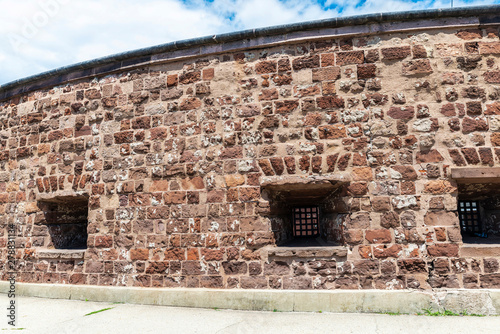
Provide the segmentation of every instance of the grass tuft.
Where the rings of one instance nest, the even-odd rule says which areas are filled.
[[[113,307],[108,307],[110,308],[105,308],[100,310],[94,311],[84,315],[85,316],[87,316],[98,313],[108,310],[115,308]]]
[[[434,311],[430,308],[426,308],[428,309],[423,309],[423,313],[417,313],[417,315],[436,316],[470,316],[483,317],[486,315],[472,313],[468,313],[467,310],[465,310],[459,313],[456,313],[450,310],[444,309],[441,311]]]

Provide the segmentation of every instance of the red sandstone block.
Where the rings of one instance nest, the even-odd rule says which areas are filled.
[[[307,68],[315,68],[320,66],[320,56],[318,55],[314,55],[312,56],[306,56],[294,59],[292,62],[292,66],[295,71]]]
[[[402,74],[406,76],[418,75],[423,74],[429,74],[433,72],[432,66],[431,65],[429,59],[414,59],[416,60],[412,60],[404,62],[402,68]]]
[[[426,163],[439,162],[444,160],[444,159],[438,150],[432,149],[428,151],[421,151],[417,152],[416,159],[418,163]]]
[[[151,194],[142,193],[136,194],[138,193],[134,194],[130,194],[129,196],[129,200],[130,206],[140,206],[142,207],[151,205]]]
[[[243,147],[239,146],[235,147],[229,147],[222,150],[219,157],[221,159],[239,159],[243,158]]]
[[[482,31],[479,29],[465,29],[467,30],[462,30],[456,33],[456,36],[461,39],[468,40],[478,39],[482,38]]]
[[[357,75],[358,79],[363,79],[372,78],[376,76],[376,72],[377,68],[375,64],[360,64],[362,65],[357,65]]]
[[[183,261],[182,264],[182,274],[185,275],[200,275],[205,274],[206,269],[202,267],[200,261]]]
[[[257,201],[260,199],[260,187],[240,187],[239,190],[239,197],[240,201],[244,202]]]
[[[169,264],[167,261],[156,261],[152,262],[149,262],[145,272],[148,274],[165,274],[168,272]]]
[[[139,260],[142,261],[147,261],[149,258],[149,250],[147,249],[131,249],[130,252],[130,260],[133,261]]]
[[[478,117],[474,118],[468,117],[464,117],[463,121],[462,122],[462,131],[465,135],[466,134],[477,131],[482,131],[480,132],[487,131],[488,129],[488,123],[486,119],[484,118]]]
[[[344,99],[342,97],[336,96],[324,96],[320,97],[317,97],[316,100],[318,107],[318,108],[323,109],[336,109],[343,108],[345,105]]]
[[[500,288],[500,274],[483,274],[485,275],[480,275],[481,287],[482,288],[492,289],[496,289]]]
[[[500,102],[494,102],[490,104],[488,104],[486,105],[486,109],[484,113],[486,115],[500,115]]]
[[[391,233],[388,229],[379,229],[375,230],[367,230],[365,235],[365,239],[370,243],[375,244],[384,243],[388,243],[392,242],[392,238]]]
[[[104,266],[103,262],[95,261],[86,261],[85,266],[85,272],[88,273],[103,273],[104,271]]]
[[[133,131],[124,131],[122,132],[118,132],[114,134],[114,139],[116,144],[128,143],[132,143],[133,141]]]
[[[436,194],[455,193],[457,190],[456,186],[455,186],[448,181],[446,180],[433,180],[427,182],[424,187],[424,192],[430,193],[436,195]]]
[[[394,244],[389,246],[387,245],[381,245],[373,246],[373,254],[375,258],[387,258],[391,257],[394,258],[398,258],[402,253],[402,246],[398,244]]]
[[[167,180],[154,180],[151,185],[149,191],[154,192],[165,192],[169,190],[169,181]]]
[[[426,226],[457,226],[459,223],[457,215],[453,212],[441,211],[429,211],[424,217],[424,222]]]
[[[446,235],[446,228],[442,227],[437,227],[433,230],[435,231],[436,239],[437,241],[442,242],[446,241],[447,240]]]
[[[448,244],[444,243],[442,244],[438,244],[430,245],[427,247],[427,251],[431,256],[438,257],[458,257],[458,249],[459,249],[457,244]]]
[[[96,184],[92,185],[92,195],[103,195],[104,193],[104,184]]]
[[[414,107],[412,106],[407,106],[403,107],[391,107],[387,113],[388,116],[395,119],[410,119],[414,117],[415,115]]]
[[[325,54],[321,54],[321,65],[322,67],[333,66],[335,65],[335,54],[333,53],[323,53]]]
[[[188,84],[196,82],[200,80],[201,80],[201,72],[199,71],[190,71],[192,72],[187,72],[180,75],[179,75],[178,79],[180,84]]]
[[[199,176],[191,178],[186,178],[182,179],[181,183],[184,190],[198,190],[205,189],[205,184],[204,186],[203,178]]]
[[[267,289],[268,285],[266,277],[262,276],[252,276],[248,277],[244,276],[245,277],[241,277],[241,288],[246,289]]]
[[[203,81],[204,80],[211,80],[213,79],[215,74],[214,69],[215,68],[206,68],[208,69],[203,69],[202,74]]]
[[[461,151],[465,158],[468,164],[479,164],[480,160],[478,153],[476,149],[477,148],[462,148]]]
[[[287,114],[291,113],[298,108],[299,104],[298,100],[289,100],[285,101],[280,101],[274,102],[275,110],[276,114]]]
[[[255,72],[258,74],[275,73],[277,70],[277,62],[272,60],[264,60],[266,61],[261,61],[256,64],[255,67]]]
[[[204,248],[200,249],[202,259],[206,261],[219,261],[223,260],[224,254],[224,250],[222,249],[211,249]]]
[[[478,43],[479,47],[479,53],[482,54],[500,54],[500,42],[480,42]]]
[[[347,51],[345,52],[338,52],[336,55],[336,64],[337,66],[341,66],[353,64],[362,64],[364,61],[364,52],[362,51]]]
[[[393,47],[383,48],[381,49],[382,55],[384,60],[390,60],[401,59],[405,58],[411,54],[411,50],[410,46],[402,46],[398,47]]]
[[[176,74],[174,75],[168,75],[167,78],[167,86],[169,87],[176,86],[178,83],[178,75]]]
[[[288,58],[278,59],[278,71],[282,72],[285,71],[290,71],[291,69],[290,61]]]
[[[500,83],[500,71],[489,71],[482,74],[486,82],[489,83]]]
[[[366,182],[351,182],[347,189],[349,194],[352,196],[357,196],[357,197],[365,195],[368,191],[368,186]]]
[[[150,219],[165,219],[169,218],[170,211],[168,206],[156,206],[154,207],[148,207],[147,210],[147,218]]]
[[[278,99],[278,92],[276,88],[271,88],[273,89],[263,89],[259,94],[259,101],[265,101],[274,100]]]
[[[113,245],[113,237],[111,236],[95,236],[94,241],[94,246],[97,248],[111,248]]]
[[[492,133],[490,136],[491,144],[494,146],[500,146],[500,133]]]
[[[360,245],[358,249],[358,252],[362,259],[371,259],[373,255],[372,248],[372,246],[368,245]]]
[[[398,266],[400,270],[401,273],[407,273],[411,274],[422,273],[427,273],[427,266],[424,260],[420,259],[406,259],[402,260],[398,260]]]
[[[413,45],[412,48],[413,57],[414,59],[423,58],[427,58],[428,56],[428,54],[426,48],[422,45]]]
[[[171,260],[169,261],[177,260],[182,261],[186,259],[185,250],[186,249],[178,248],[170,248],[165,251],[165,260]]]
[[[186,111],[193,110],[198,108],[201,107],[202,103],[202,102],[199,98],[195,97],[189,97],[182,100],[181,101],[179,106],[179,110]]]

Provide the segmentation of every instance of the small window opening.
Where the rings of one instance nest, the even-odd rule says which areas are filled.
[[[270,221],[275,240],[277,246],[294,247],[338,246],[343,244],[343,224],[348,212],[347,206],[341,197],[342,182],[319,180],[315,183],[285,183],[269,184],[263,187],[263,197],[269,201],[270,207],[269,214],[265,214]]]
[[[294,237],[317,237],[319,234],[319,206],[302,206],[300,207],[293,207],[293,233]]]
[[[458,197],[457,208],[460,224],[463,243],[500,243],[500,193],[498,190],[498,184],[488,183],[466,183],[462,184],[458,184]]]
[[[460,223],[462,232],[465,233],[477,234],[481,235],[483,232],[483,225],[481,222],[478,201],[458,201],[458,207]]]
[[[39,201],[39,206],[43,212],[48,234],[43,246],[47,248],[60,249],[86,249],[88,235],[87,231],[88,219],[88,197],[82,196],[68,196],[66,197],[58,197]]]

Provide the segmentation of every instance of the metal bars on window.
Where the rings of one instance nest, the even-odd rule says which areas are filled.
[[[300,207],[293,207],[293,233],[294,237],[311,237],[319,235],[319,207],[315,206],[304,206]]]
[[[482,233],[482,226],[480,216],[479,206],[477,201],[458,201],[458,209],[460,224],[462,232],[478,233]]]

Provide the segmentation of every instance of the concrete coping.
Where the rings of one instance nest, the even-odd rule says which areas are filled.
[[[36,251],[36,257],[40,259],[49,259],[53,260],[66,259],[84,259],[85,254],[86,250],[84,249],[78,249],[74,250],[66,249],[42,249]]]

